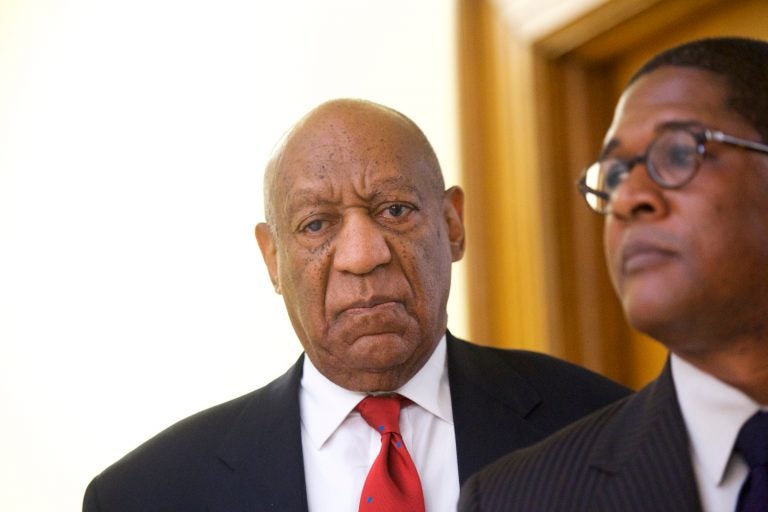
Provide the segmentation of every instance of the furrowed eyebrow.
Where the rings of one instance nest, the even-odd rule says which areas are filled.
[[[377,200],[382,198],[386,198],[393,195],[406,194],[411,196],[415,196],[418,200],[421,200],[421,195],[416,187],[395,182],[387,183],[376,184],[375,190],[370,195],[370,200]]]
[[[403,190],[411,192],[416,192],[417,190],[415,186],[404,176],[393,176],[371,182],[372,187],[377,189],[388,188],[392,188],[398,190]]]
[[[291,193],[282,206],[284,212],[290,215],[292,215],[299,211],[308,207],[319,208],[335,205],[335,201],[322,197],[315,191],[304,190]]]
[[[703,129],[705,125],[699,121],[693,120],[687,120],[683,121],[679,120],[662,123],[655,128],[655,132],[658,133],[664,130],[671,129],[696,129],[694,128]]]

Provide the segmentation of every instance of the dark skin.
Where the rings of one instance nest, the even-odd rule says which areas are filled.
[[[268,166],[266,180],[267,222],[256,226],[256,236],[275,289],[283,296],[291,322],[309,358],[323,375],[345,389],[364,392],[393,391],[407,382],[425,363],[446,330],[451,264],[464,256],[463,193],[457,186],[444,191],[439,165],[427,141],[413,123],[397,113],[381,106],[358,100],[336,100],[319,106],[292,129]]]
[[[605,251],[611,278],[631,325],[665,344],[672,352],[721,380],[743,391],[758,403],[768,404],[768,217],[768,156],[717,143],[707,144],[708,155],[695,178],[681,189],[663,189],[652,181],[640,164],[614,192],[605,226]],[[659,128],[670,122],[692,122],[746,139],[761,140],[753,127],[727,105],[727,85],[721,77],[706,70],[665,66],[645,75],[624,92],[605,140],[611,155],[627,158],[643,153]]]

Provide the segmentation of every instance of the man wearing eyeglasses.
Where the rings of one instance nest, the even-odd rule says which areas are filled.
[[[764,511],[768,510],[768,179],[768,43],[737,38],[717,38],[691,42],[655,56],[634,75],[619,102],[600,157],[584,173],[578,187],[592,209],[605,216],[604,243],[609,274],[631,325],[668,346],[671,355],[661,375],[644,389],[573,424],[540,443],[507,456],[471,478],[462,490],[459,511],[474,511]]]

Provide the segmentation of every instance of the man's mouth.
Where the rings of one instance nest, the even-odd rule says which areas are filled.
[[[391,298],[374,298],[371,299],[355,301],[341,309],[339,315],[344,314],[366,314],[371,313],[384,312],[390,308],[399,307],[402,305],[400,302]]]
[[[642,271],[665,263],[674,257],[674,253],[670,250],[652,242],[642,241],[636,241],[625,245],[622,251],[622,258],[621,263],[622,273],[626,275]]]

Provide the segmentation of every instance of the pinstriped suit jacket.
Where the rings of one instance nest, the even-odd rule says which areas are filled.
[[[463,485],[459,506],[459,512],[523,511],[527,512],[546,511],[568,512],[587,511],[645,512],[660,511],[680,512],[699,511],[701,507],[688,448],[689,441],[676,396],[668,361],[660,377],[639,392],[582,419],[535,445],[509,454],[472,477]]]

